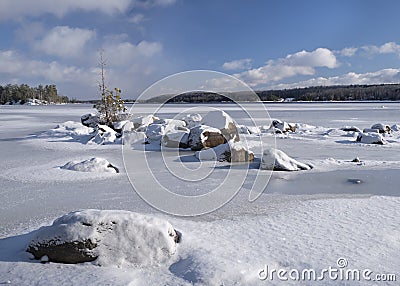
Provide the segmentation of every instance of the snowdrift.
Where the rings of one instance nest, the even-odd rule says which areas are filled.
[[[63,169],[82,172],[86,172],[107,173],[119,173],[119,169],[111,164],[108,160],[101,158],[97,158],[95,157],[90,159],[82,161],[70,161],[60,168]]]

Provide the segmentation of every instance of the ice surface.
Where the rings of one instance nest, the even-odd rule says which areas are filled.
[[[88,145],[80,139],[90,130],[70,131],[67,121],[79,121],[80,115],[94,111],[91,105],[39,106],[0,106],[0,156],[2,165],[0,172],[0,283],[9,281],[13,285],[212,285],[299,285],[299,281],[258,281],[257,271],[267,263],[270,267],[290,269],[316,268],[320,269],[335,265],[339,257],[348,258],[350,268],[370,269],[376,273],[397,273],[400,262],[400,219],[398,214],[400,175],[400,132],[391,127],[391,134],[385,134],[386,145],[362,144],[355,142],[354,132],[339,130],[345,126],[356,126],[361,129],[369,128],[378,121],[390,126],[399,125],[400,103],[385,103],[385,109],[379,108],[383,103],[278,103],[267,106],[271,116],[287,122],[295,122],[298,128],[294,134],[242,134],[258,159],[248,170],[248,176],[237,196],[217,211],[201,217],[184,219],[160,213],[143,201],[132,188],[122,167],[121,174],[76,172],[60,169],[66,162],[96,157],[104,158],[119,167],[124,165],[121,153],[121,145]],[[169,266],[162,265],[153,267],[99,267],[92,265],[76,265],[42,264],[29,259],[24,250],[38,227],[51,224],[54,219],[66,213],[80,209],[105,209],[126,210],[165,219],[183,234],[177,257]],[[259,145],[260,139],[268,145],[272,137],[277,142],[276,147],[300,162],[310,163],[314,168],[303,172],[274,172],[263,194],[253,203],[248,202],[249,191],[258,172],[262,151]],[[148,151],[149,165],[160,182],[182,195],[203,194],[221,183],[229,170],[226,163],[217,162],[206,183],[201,182],[191,187],[170,174],[160,158],[160,152]],[[233,104],[214,104],[213,108],[221,108],[232,116],[238,124],[250,126],[242,110]],[[181,151],[181,161],[172,156],[170,161],[196,170],[199,164],[192,151]],[[171,104],[161,108],[158,118],[172,118],[182,110],[182,104]],[[364,285],[364,283],[325,280],[322,285]],[[264,119],[258,103],[249,107],[258,114],[257,123]],[[143,113],[134,116],[147,116],[153,109],[143,105]],[[210,107],[200,105],[196,112],[204,115]],[[143,147],[141,133],[134,148]],[[143,176],[147,170],[137,170],[137,177]],[[354,184],[349,179],[361,180],[361,184]],[[379,285],[397,285],[389,282],[380,282]],[[321,283],[305,282],[306,285],[321,285]],[[351,162],[357,156],[361,162]],[[271,123],[259,124],[269,127]]]

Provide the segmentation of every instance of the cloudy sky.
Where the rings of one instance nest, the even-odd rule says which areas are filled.
[[[121,87],[124,98],[134,98],[154,82],[177,72],[201,69],[218,71],[236,76],[254,89],[274,89],[320,85],[392,83],[400,83],[400,1],[344,0],[327,1],[301,0],[250,1],[228,0],[205,0],[199,1],[179,0],[0,0],[0,84],[16,83],[41,84],[56,84],[60,94],[81,99],[97,98],[98,64],[98,51],[103,49],[107,64],[107,82],[110,87]]]

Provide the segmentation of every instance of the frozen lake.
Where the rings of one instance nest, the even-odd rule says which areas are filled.
[[[135,280],[132,285],[170,284],[229,285],[263,285],[267,281],[258,281],[257,272],[266,262],[276,267],[298,268],[334,266],[339,257],[343,256],[351,261],[351,266],[368,268],[378,272],[396,272],[400,263],[399,217],[398,213],[400,176],[400,132],[393,132],[385,137],[387,145],[356,144],[355,138],[338,130],[345,126],[356,126],[363,130],[378,122],[391,126],[400,123],[400,103],[375,102],[371,103],[264,103],[271,118],[298,124],[298,132],[287,135],[244,135],[252,145],[256,158],[260,159],[260,150],[256,143],[260,138],[268,144],[274,139],[278,148],[297,160],[311,164],[314,168],[309,171],[291,172],[273,172],[270,182],[259,199],[252,203],[247,200],[252,181],[258,169],[251,168],[245,183],[235,198],[220,209],[207,215],[186,219],[162,214],[142,200],[133,189],[123,168],[121,145],[88,145],[65,138],[54,138],[42,135],[47,131],[67,121],[80,121],[80,115],[94,111],[91,105],[25,106],[0,106],[0,156],[2,165],[0,173],[0,258],[0,284],[9,280],[16,285],[29,285],[32,280],[39,285],[68,285],[71,277],[78,273],[72,283],[126,285]],[[120,209],[156,215],[167,219],[181,231],[186,239],[182,245],[177,266],[142,270],[100,269],[94,266],[69,266],[62,269],[52,264],[46,265],[31,262],[22,254],[25,240],[23,235],[51,222],[57,217],[74,210],[87,208],[102,209]],[[250,125],[250,121],[245,112],[232,103],[206,105],[186,104],[169,104],[162,107],[157,115],[161,118],[170,118],[188,109],[201,113],[214,109],[223,109],[239,124]],[[83,174],[58,168],[71,160],[84,160],[93,157],[103,157],[122,169],[120,174],[113,175]],[[153,170],[162,182],[182,193],[189,193],[193,190],[172,179],[164,167]],[[245,105],[246,112],[251,111],[252,117],[259,126],[270,123],[258,102]],[[135,116],[148,115],[155,106],[143,105]],[[214,179],[224,175],[226,163],[218,163]],[[199,190],[213,187],[211,183],[198,186]],[[362,162],[358,164],[350,161],[358,156]],[[44,279],[34,275],[40,270]],[[352,183],[352,179],[361,180],[361,184]],[[326,285],[334,285],[332,281],[326,281]],[[52,273],[63,273],[63,278]],[[192,156],[193,152],[188,151],[185,155]],[[156,151],[149,156],[158,156]]]

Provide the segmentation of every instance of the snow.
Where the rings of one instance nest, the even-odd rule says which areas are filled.
[[[72,242],[88,240],[97,245],[90,254],[98,258],[92,263],[96,265],[120,267],[131,267],[155,265],[166,263],[170,260],[177,251],[177,247],[174,239],[176,232],[170,223],[164,220],[157,218],[127,211],[115,210],[90,210],[77,211],[69,213],[55,220],[52,225],[40,228],[34,235],[29,244],[33,247],[42,244],[58,245],[68,242]]]
[[[245,169],[249,173],[242,187],[234,198],[218,210],[203,216],[182,218],[165,214],[147,204],[132,188],[126,174],[119,144],[87,145],[92,130],[77,123],[81,115],[94,111],[91,105],[13,106],[0,106],[0,156],[2,163],[0,175],[0,284],[23,285],[287,285],[369,285],[364,281],[263,281],[258,280],[257,274],[266,264],[271,268],[295,269],[335,267],[337,259],[344,256],[349,262],[347,269],[370,269],[375,273],[396,273],[399,280],[400,250],[399,207],[400,132],[392,126],[399,126],[400,103],[385,102],[385,109],[379,108],[383,103],[275,103],[267,106],[271,117],[296,124],[296,131],[285,134],[258,133],[241,134],[256,157],[254,164]],[[89,209],[92,214],[101,210],[123,210],[168,222],[183,235],[171,259],[161,263],[150,260],[150,265],[138,266],[122,254],[105,258],[106,265],[100,267],[92,263],[69,265],[33,260],[25,250],[41,226],[50,226],[55,219],[72,211]],[[200,162],[194,157],[195,151],[179,151],[179,161],[173,152],[165,152],[166,161],[197,171],[199,164],[212,171],[206,179],[192,185],[173,176],[160,159],[160,152],[146,151],[147,161],[158,181],[178,194],[189,196],[206,193],[222,183],[228,173],[234,171],[227,162]],[[313,169],[297,172],[274,172],[259,169],[264,150],[259,146],[260,139],[267,146],[281,150],[299,162],[312,165]],[[370,127],[377,122],[390,126],[393,132],[382,137],[389,143],[383,145],[356,143],[357,132],[340,130],[344,125],[356,126],[361,130]],[[103,158],[120,168],[121,174],[80,172],[60,169],[68,161],[80,162],[92,157]],[[258,172],[271,175],[269,183],[258,199],[253,202],[247,200]],[[234,104],[213,104],[211,108],[220,108],[227,112],[241,125],[251,127],[243,112]],[[162,118],[173,118],[182,111],[183,104],[167,104],[155,116]],[[129,132],[134,151],[141,152],[145,149],[143,132]],[[271,126],[264,118],[257,103],[251,105],[258,128]],[[196,111],[203,116],[209,111],[209,105],[198,105]],[[144,106],[139,115],[145,117],[154,109]],[[146,174],[146,170],[138,169],[133,179],[138,179]],[[387,281],[378,285],[398,285]],[[360,162],[351,162],[357,156]],[[150,184],[147,191],[153,191]]]
[[[81,161],[70,161],[60,168],[63,169],[82,172],[111,173],[118,173],[118,169],[111,164],[108,160],[101,158],[92,158],[87,160]]]
[[[53,129],[45,133],[49,136],[57,137],[66,136],[76,137],[80,135],[88,135],[94,131],[94,129],[89,127],[83,126],[81,123],[72,121],[68,121],[58,125]]]

